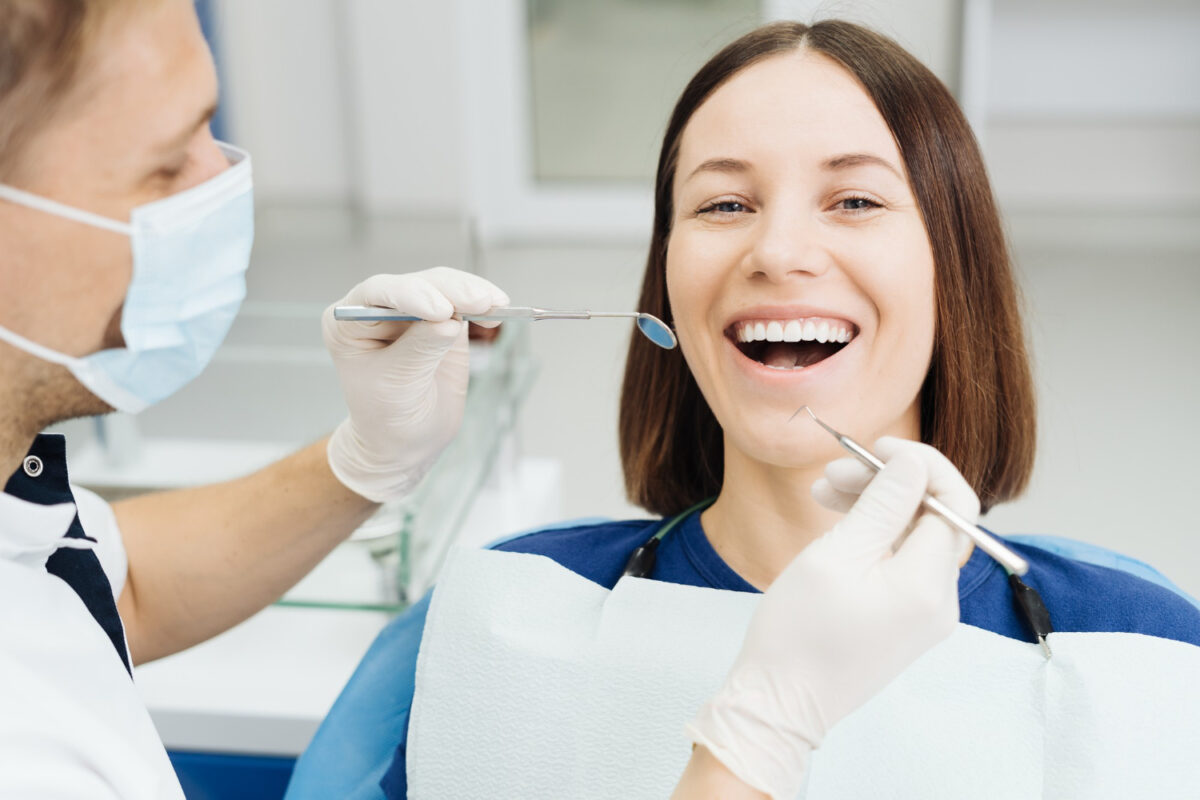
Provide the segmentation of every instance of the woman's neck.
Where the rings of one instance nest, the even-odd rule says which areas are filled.
[[[707,537],[718,554],[732,569],[756,588],[766,589],[798,553],[836,524],[842,515],[823,507],[812,497],[811,486],[823,474],[824,464],[801,469],[787,469],[752,460],[727,447],[724,479],[720,495],[714,504],[702,514],[701,520]]]
[[[826,462],[847,455],[822,432],[815,441],[822,442],[808,449],[814,462],[798,468],[779,467],[748,456],[726,437],[724,452],[724,475],[720,494],[716,502],[702,514],[701,520],[706,536],[720,557],[747,582],[760,589],[767,588],[800,551],[833,527],[844,515],[821,506],[812,496],[811,487],[823,474]],[[902,415],[866,441],[873,442],[878,436],[887,435],[914,440],[920,439],[919,408],[915,400]]]

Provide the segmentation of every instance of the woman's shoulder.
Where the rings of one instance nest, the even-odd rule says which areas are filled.
[[[1137,633],[1186,642],[1200,646],[1200,607],[1159,572],[1147,564],[1106,549],[1053,537],[1009,537],[1009,541],[1031,562],[1030,575],[1025,579],[1038,589],[1050,611],[1055,629],[1060,631]]]
[[[656,531],[662,521],[645,519],[617,521],[590,519],[560,523],[510,537],[492,545],[495,550],[547,556],[568,569],[605,587],[612,587],[619,578],[630,555]]]

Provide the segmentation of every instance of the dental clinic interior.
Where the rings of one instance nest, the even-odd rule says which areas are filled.
[[[981,520],[991,531],[1076,537],[1155,565],[1186,593],[1200,597],[1200,558],[1194,500],[1200,469],[1190,451],[1200,436],[1200,4],[1185,0],[477,0],[199,0],[197,5],[222,83],[214,135],[254,153],[257,231],[244,306],[208,370],[174,397],[136,417],[119,414],[67,423],[73,480],[110,500],[243,476],[330,432],[346,414],[336,375],[321,340],[320,313],[347,288],[373,274],[448,266],[476,273],[504,288],[516,305],[591,310],[636,308],[653,212],[654,168],[670,108],[688,78],[718,47],[769,19],[845,16],[892,36],[922,60],[954,93],[981,144],[1018,272],[1039,400],[1038,455],[1029,490]],[[254,797],[281,797],[290,770],[380,629],[433,586],[448,552],[565,520],[644,518],[624,494],[617,440],[618,398],[632,326],[626,319],[578,322],[512,320],[471,340],[471,380],[462,430],[415,492],[384,507],[275,604],[212,641],[136,669],[136,681],[191,800],[206,798],[202,777],[219,770],[257,782]]]

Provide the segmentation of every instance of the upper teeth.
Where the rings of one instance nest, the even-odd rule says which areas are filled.
[[[817,318],[803,318],[794,320],[746,321],[735,323],[735,334],[738,342],[773,341],[795,342],[808,341],[843,343],[848,342],[853,338],[852,326],[842,321]]]

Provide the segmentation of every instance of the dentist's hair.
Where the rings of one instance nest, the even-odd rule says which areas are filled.
[[[935,264],[936,331],[931,363],[919,396],[921,440],[939,449],[956,465],[979,496],[984,510],[1021,494],[1033,468],[1036,438],[1035,397],[1019,307],[1019,298],[1000,221],[979,147],[956,101],[938,78],[893,40],[856,24],[831,20],[810,25],[783,21],[761,27],[728,45],[703,66],[685,88],[669,120],[658,163],[652,236],[638,309],[674,323],[666,286],[665,265],[673,215],[673,188],[680,138],[692,115],[712,93],[740,71],[764,59],[804,48],[830,57],[855,77],[870,95],[896,140],[924,221]],[[723,434],[679,350],[665,351],[634,334],[629,349],[620,406],[619,439],[629,499],[652,512],[668,516],[719,493],[724,475]]]
[[[0,0],[0,180],[5,180],[17,166],[22,148],[62,107],[64,100],[76,86],[89,47],[114,7],[130,3],[94,0]]]

